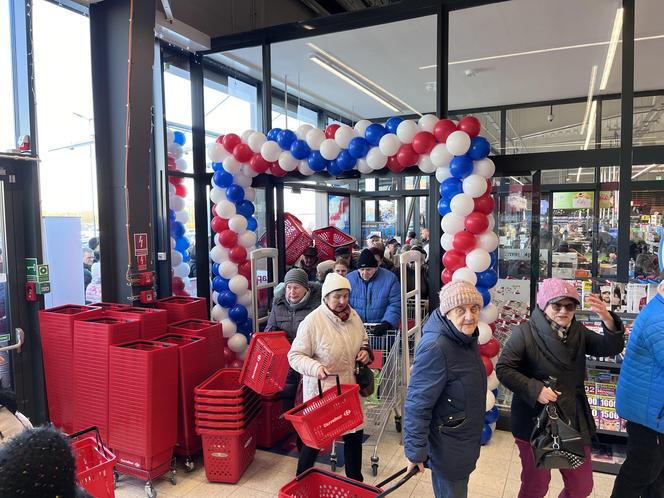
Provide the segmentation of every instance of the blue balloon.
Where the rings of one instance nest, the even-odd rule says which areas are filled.
[[[498,280],[497,274],[493,269],[488,269],[480,273],[476,273],[477,277],[477,284],[485,288],[490,289],[496,285]]]
[[[361,137],[355,137],[350,140],[348,147],[348,152],[353,158],[358,159],[365,157],[369,151],[370,146],[367,140]]]
[[[220,292],[218,298],[218,304],[223,307],[227,308],[231,308],[236,305],[237,301],[237,296],[231,290],[225,290],[227,291]]]
[[[494,397],[497,397],[498,395],[498,388],[494,389],[491,391],[494,395]]]
[[[483,287],[484,286],[477,285],[476,287],[478,292],[482,295],[483,301],[483,306],[487,306],[491,301],[491,295],[487,288]]]
[[[252,216],[248,218],[247,229],[251,231],[255,231],[258,227],[258,223],[256,218]]]
[[[248,218],[254,214],[255,210],[254,204],[247,200],[244,200],[236,204],[236,209],[237,213],[242,215]]]
[[[450,172],[453,177],[463,179],[472,174],[473,170],[473,161],[469,157],[464,155],[465,156],[456,156],[451,160],[450,165]]]
[[[324,158],[323,157],[318,150],[313,150],[309,156],[307,161],[309,166],[313,171],[318,172],[325,170],[329,165],[329,161]]]
[[[281,148],[285,150],[289,150],[294,141],[298,139],[296,135],[293,131],[286,129],[282,129],[279,133],[277,137],[277,142]]]
[[[228,284],[229,286],[229,281],[226,279],[220,276],[216,276],[212,281],[212,285],[213,289],[219,293],[225,292],[229,290]]]
[[[213,263],[211,267],[212,274],[215,276],[219,276],[219,263]]]
[[[396,131],[399,125],[403,120],[402,118],[398,117],[393,117],[388,119],[385,125],[385,127],[389,133],[397,134],[396,133]]]
[[[347,149],[343,149],[339,154],[336,160],[337,164],[341,169],[343,171],[351,171],[355,166],[357,161],[356,158],[351,155]]]
[[[218,171],[223,171],[223,163],[221,162],[212,162],[212,167],[213,171],[217,172]]]
[[[439,200],[438,205],[438,211],[440,215],[440,216],[444,216],[449,213],[451,212],[450,203],[449,199],[445,197],[443,197]]]
[[[446,178],[440,186],[440,193],[442,198],[446,198],[450,200],[456,195],[463,192],[462,182],[456,178]]]
[[[302,140],[295,140],[292,144],[290,148],[291,153],[296,159],[301,160],[305,159],[310,155],[311,150],[306,141]]]
[[[185,134],[181,131],[174,131],[174,143],[178,144],[182,146],[186,143],[186,138]]]
[[[471,159],[475,161],[480,160],[484,158],[489,154],[490,150],[490,145],[488,141],[483,136],[477,136],[471,139],[471,144],[469,150],[467,154]]]
[[[497,260],[497,254],[495,251],[490,253],[491,262],[490,264],[490,268],[494,268],[496,266]]]
[[[175,221],[176,217],[175,211],[174,210],[169,208],[169,221]]]
[[[498,407],[494,405],[491,409],[485,413],[485,415],[484,419],[486,424],[491,424],[497,421],[499,417],[499,412]]]
[[[276,142],[279,134],[282,130],[283,129],[277,128],[273,128],[268,132],[266,136],[267,140],[274,141]]]
[[[236,305],[229,310],[229,318],[237,324],[241,323],[247,320],[248,316],[248,312],[246,308],[242,305]]]
[[[173,221],[172,223],[172,227],[171,232],[174,238],[177,239],[181,237],[185,234],[186,230],[184,225],[181,222],[177,221]]]
[[[218,170],[213,175],[213,182],[217,187],[222,188],[226,188],[232,184],[233,180],[233,176],[229,173],[223,170]]]
[[[338,166],[337,160],[334,160],[329,162],[328,169],[329,174],[333,176],[337,176],[342,175],[343,171],[339,165]]]
[[[226,188],[226,195],[227,199],[231,201],[236,203],[241,202],[244,198],[244,194],[245,196],[244,190],[241,186],[236,184],[232,184]]]
[[[176,238],[176,240],[175,249],[178,251],[183,253],[183,257],[190,245],[189,241],[186,237],[182,236],[178,238]]]
[[[190,257],[187,251],[183,252],[185,253],[182,253],[183,258],[183,262],[185,262],[185,263],[190,261]]]
[[[490,440],[492,436],[492,432],[491,427],[487,424],[485,424],[482,431],[481,438],[481,445],[486,445]]]
[[[244,322],[240,323],[237,327],[240,332],[246,335],[247,334],[251,334],[253,331],[253,324],[251,319],[247,318]]]
[[[378,146],[381,138],[388,132],[383,125],[375,123],[368,126],[365,131],[365,137],[368,143],[373,146]]]

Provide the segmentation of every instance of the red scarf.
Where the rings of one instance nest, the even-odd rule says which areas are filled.
[[[338,317],[342,322],[346,322],[349,318],[351,313],[351,309],[349,305],[343,310],[339,312],[336,311],[330,308],[326,305],[334,315]]]

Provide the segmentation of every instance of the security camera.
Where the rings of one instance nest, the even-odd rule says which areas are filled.
[[[548,113],[547,120],[549,122],[553,122],[555,118],[554,114],[550,113],[549,115]]]

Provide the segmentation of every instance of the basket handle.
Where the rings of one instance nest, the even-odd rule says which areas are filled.
[[[396,483],[395,485],[388,489],[377,495],[376,494],[376,498],[382,498],[395,491],[402,486],[411,478],[419,472],[419,468],[415,467]],[[387,479],[376,485],[376,487],[380,488],[406,472],[408,467],[404,467],[404,468],[387,478]]]
[[[76,432],[69,435],[69,439],[75,439],[81,436],[86,433],[94,431],[96,434],[96,441],[98,449],[103,452],[104,447],[102,439],[99,430],[97,426],[91,426],[87,428]]]
[[[341,386],[339,376],[338,374],[335,374],[337,391],[338,396],[341,396],[342,392],[341,390]],[[321,379],[318,379],[319,398],[323,400],[323,393]]]

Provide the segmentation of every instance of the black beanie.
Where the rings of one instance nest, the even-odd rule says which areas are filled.
[[[374,255],[370,249],[364,249],[361,253],[359,257],[357,265],[358,269],[365,268],[377,268],[378,264]]]

